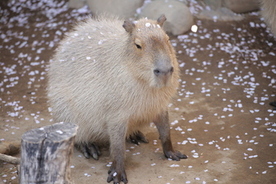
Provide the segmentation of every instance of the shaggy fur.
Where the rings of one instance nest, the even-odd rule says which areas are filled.
[[[163,30],[157,27],[145,27],[146,22],[157,25],[154,21],[143,19],[136,23],[136,29],[131,37],[122,26],[123,21],[116,19],[107,19],[103,18],[98,20],[90,19],[86,22],[79,25],[62,41],[50,65],[48,76],[48,95],[50,104],[53,109],[55,121],[73,122],[79,125],[78,134],[76,138],[76,142],[87,142],[91,141],[96,142],[109,141],[109,130],[123,123],[128,129],[127,134],[131,133],[139,127],[141,122],[149,122],[153,120],[157,114],[166,108],[171,98],[175,93],[178,86],[178,66],[173,49],[168,40],[168,37]],[[156,80],[153,71],[155,63],[159,59],[169,59],[174,67],[174,72],[169,82],[164,86]],[[135,47],[134,38],[140,38],[143,50],[139,50]]]
[[[130,135],[137,131],[142,126],[156,119],[158,115],[166,110],[168,104],[175,93],[178,86],[179,70],[174,50],[169,41],[169,38],[163,30],[160,23],[156,21],[146,19],[142,19],[133,23],[124,21],[114,18],[100,18],[96,19],[90,19],[85,22],[78,25],[75,30],[69,33],[61,43],[50,65],[48,77],[48,94],[50,105],[52,108],[55,121],[59,121],[76,123],[79,127],[77,135],[75,140],[77,144],[100,143],[110,142],[110,154],[114,158],[119,154],[124,155],[124,151],[121,145],[126,136]],[[156,68],[161,69],[172,68],[169,76],[163,77],[158,76],[154,71]],[[166,135],[163,142],[167,145],[167,153],[171,153],[172,149],[169,144],[171,144],[168,133],[169,129],[166,124]]]

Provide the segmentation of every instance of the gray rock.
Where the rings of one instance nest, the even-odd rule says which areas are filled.
[[[142,6],[144,1],[145,0],[86,0],[89,7],[92,12],[92,13],[99,14],[105,13],[115,15],[120,17],[121,18],[125,18],[123,19],[129,18],[134,16],[136,12],[136,9]]]
[[[163,27],[165,31],[174,35],[178,35],[188,31],[194,23],[193,18],[193,17],[189,9],[184,3],[174,0],[157,0],[151,2],[147,4],[142,8],[141,13],[138,17],[147,17],[151,19],[157,19],[161,14],[165,14],[167,21],[165,22]]]
[[[86,0],[69,0],[68,5],[69,8],[74,8],[78,9],[82,7],[86,4],[85,1]]]
[[[261,8],[261,13],[264,18],[265,21],[270,28],[272,33],[273,33],[276,38],[276,0],[261,0],[261,4],[262,10]]]
[[[236,13],[244,13],[256,10],[258,10],[260,6],[260,4],[259,0],[223,0],[223,6],[230,9],[231,10]]]
[[[222,0],[204,0],[204,3],[208,6],[213,10],[216,10],[222,7]]]
[[[237,14],[227,8],[223,7],[222,7],[215,10],[211,9],[209,10],[205,9],[200,12],[197,16],[200,19],[209,19],[213,20],[230,21],[238,21],[243,19],[244,18],[243,15]]]

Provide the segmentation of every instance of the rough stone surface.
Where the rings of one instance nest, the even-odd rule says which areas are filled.
[[[204,3],[208,6],[213,10],[214,10],[218,9],[222,7],[222,1],[224,0],[204,0]]]
[[[82,7],[86,4],[85,0],[69,0],[68,5],[69,8],[74,8],[78,9]]]
[[[260,6],[259,0],[224,0],[223,2],[223,6],[230,9],[231,10],[236,13],[244,13],[256,10],[258,10]]]
[[[151,19],[157,19],[161,14],[165,14],[167,21],[165,22],[163,27],[165,31],[174,35],[178,35],[186,32],[190,29],[193,24],[193,17],[189,9],[184,3],[176,1],[177,0],[157,0],[159,1],[154,1],[145,5],[141,12],[140,17],[147,17]]]
[[[210,10],[205,9],[203,10],[197,15],[196,16],[201,19],[221,20],[222,21],[238,21],[243,19],[244,17],[243,15],[239,14],[237,14],[227,8],[223,7],[222,7],[215,10],[212,9]]]
[[[136,9],[142,6],[144,1],[145,0],[99,0],[87,0],[87,3],[89,7],[92,12],[97,14],[106,13],[116,15],[120,17],[121,18],[129,18],[134,16],[136,12]]]
[[[265,21],[271,29],[272,33],[276,36],[276,1],[274,0],[261,0],[261,9],[262,7],[261,13],[264,18]]]

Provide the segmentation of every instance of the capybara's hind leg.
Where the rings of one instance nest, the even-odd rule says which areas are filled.
[[[143,133],[139,131],[137,131],[133,133],[126,139],[132,143],[139,145],[140,142],[144,143],[148,143],[150,141],[148,141]]]
[[[91,157],[96,160],[98,160],[100,155],[101,155],[101,153],[98,146],[94,143],[78,143],[80,144],[76,144],[76,147],[82,152],[84,156],[88,159]]]

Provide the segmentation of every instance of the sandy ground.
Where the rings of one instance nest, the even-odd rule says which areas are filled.
[[[156,129],[151,125],[145,133],[150,142],[138,146],[127,143],[126,171],[128,175],[129,183],[152,183],[167,184],[196,183],[215,183],[230,184],[234,183],[253,184],[265,183],[269,184],[276,183],[276,123],[275,112],[268,102],[276,100],[276,41],[257,12],[245,16],[244,20],[237,22],[223,22],[207,20],[195,20],[199,30],[171,38],[177,53],[181,70],[181,80],[178,93],[170,105],[170,118],[173,143],[175,148],[188,155],[188,159],[177,162],[168,160],[164,158]],[[51,116],[47,105],[46,88],[46,81],[47,65],[59,42],[76,21],[85,19],[89,13],[86,7],[78,10],[67,9],[65,2],[56,3],[49,1],[31,4],[1,1],[0,6],[0,95],[1,106],[0,115],[0,141],[20,140],[23,133],[31,129],[52,124]],[[80,152],[75,150],[71,162],[72,179],[77,183],[106,183],[108,166],[110,161],[108,151],[104,151],[99,161],[85,159]],[[12,165],[0,162],[0,183],[18,183],[16,168]]]

